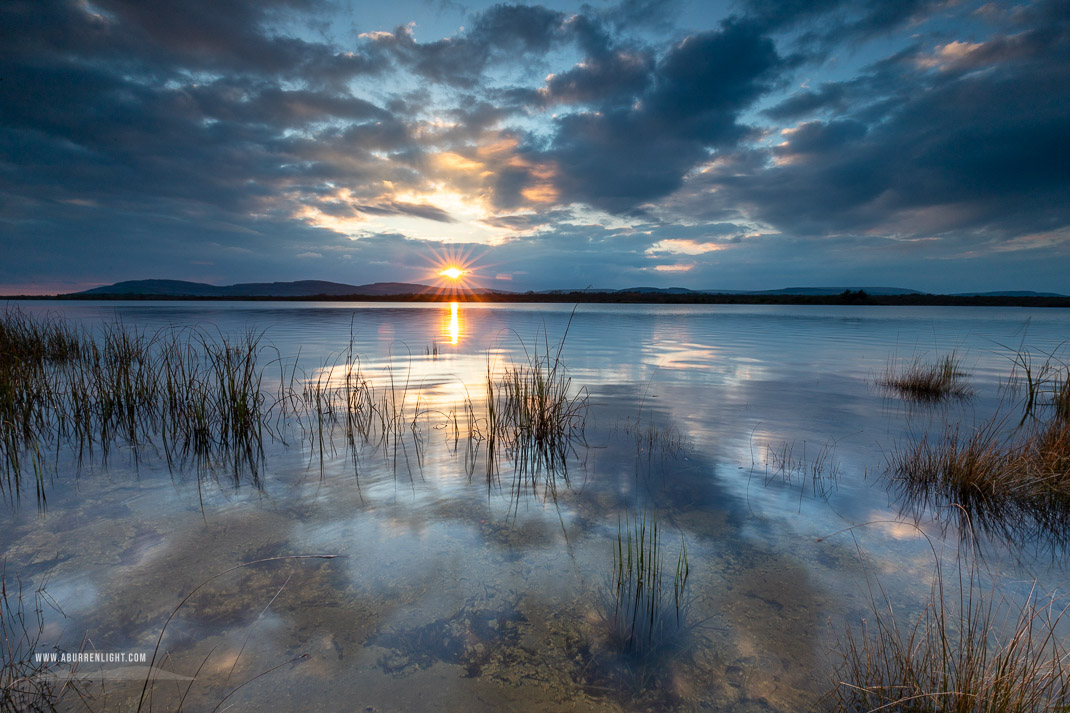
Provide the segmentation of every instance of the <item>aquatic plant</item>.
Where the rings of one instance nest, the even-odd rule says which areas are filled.
[[[81,330],[53,313],[41,317],[31,316],[16,306],[5,306],[0,314],[0,354],[7,360],[23,363],[62,363],[76,358],[81,352],[85,336]]]
[[[172,621],[195,594],[212,582],[236,571],[267,563],[290,562],[303,562],[309,560],[329,560],[344,556],[335,554],[310,554],[306,555],[289,555],[264,558],[239,564],[210,576],[191,589],[171,612],[162,626],[150,659],[146,676],[144,680],[135,713],[145,710],[152,711],[158,678],[161,672],[160,666],[168,656],[161,654],[161,646],[168,627]],[[224,704],[242,689],[263,677],[285,666],[307,658],[308,654],[304,653],[257,674],[234,686],[224,693],[212,711],[226,710]],[[183,710],[184,704],[197,680],[201,671],[215,652],[214,647],[202,661],[200,665],[183,690],[176,689],[173,695],[180,696],[173,709],[179,712]],[[226,689],[248,642],[248,636],[232,661],[222,686],[222,691]],[[269,602],[269,608],[290,581],[289,576]],[[258,623],[267,611],[267,606],[253,624]]]
[[[675,646],[689,626],[690,599],[687,588],[690,571],[685,543],[681,541],[680,549],[671,573],[671,584],[665,568],[661,530],[655,515],[644,511],[618,524],[618,532],[612,557],[613,567],[610,582],[610,596],[607,600],[607,620],[611,642],[622,652],[636,659],[647,659],[656,653]]]
[[[881,596],[871,596],[871,611],[859,627],[847,627],[834,647],[838,660],[824,704],[827,711],[906,711],[922,713],[1035,713],[1070,710],[1070,650],[1059,632],[1067,607],[1054,596],[1043,596],[1034,585],[1022,596],[1002,595],[983,586],[976,558],[969,556],[959,563],[957,581],[947,588],[938,558],[931,589],[921,612],[904,623],[877,583]]]
[[[656,420],[652,415],[644,419],[641,411],[637,417],[619,420],[614,430],[630,435],[634,439],[637,456],[651,458],[656,454],[672,458],[677,458],[693,449],[693,444],[689,441],[675,424]]]
[[[839,479],[840,467],[835,455],[836,442],[830,438],[814,453],[811,448],[811,455],[807,455],[807,444],[803,440],[800,454],[796,452],[796,442],[784,443],[779,450],[769,445],[766,449],[766,467],[765,484],[768,485],[776,480],[789,484],[799,479],[804,486],[807,479],[815,496],[826,497],[830,494]]]
[[[1070,375],[1045,367],[1028,380],[1028,389],[1022,403],[1023,416],[1017,427],[1011,427],[1009,413],[997,411],[990,419],[970,429],[949,425],[938,438],[927,433],[898,446],[890,455],[889,468],[894,482],[910,499],[920,504],[959,505],[961,509],[946,510],[954,517],[964,513],[963,526],[996,532],[1015,541],[1038,537],[1059,543],[1070,542],[1066,521],[1070,514],[1070,416],[1066,404]]]
[[[933,402],[953,398],[965,398],[971,395],[972,391],[963,379],[967,374],[962,368],[961,358],[954,352],[944,356],[935,362],[927,362],[917,357],[902,370],[890,362],[876,383],[884,388],[910,400],[922,402]]]
[[[507,364],[499,375],[495,373],[492,364],[488,361],[486,380],[487,445],[489,462],[493,462],[500,446],[505,446],[518,470],[534,477],[539,471],[567,475],[567,459],[575,451],[575,441],[582,438],[587,419],[588,393],[585,386],[575,390],[561,356],[568,330],[567,326],[565,332],[555,349],[551,347],[545,335],[541,352],[536,339],[534,350],[529,353],[525,347],[526,362]]]
[[[117,322],[98,326],[94,333],[80,332],[48,318],[32,318],[11,310],[0,314],[0,326],[6,351],[0,362],[0,459],[3,469],[0,491],[19,497],[25,472],[32,469],[40,498],[48,464],[41,454],[53,452],[56,459],[64,445],[80,462],[87,457],[106,463],[115,444],[125,444],[136,465],[145,446],[158,441],[172,469],[194,458],[201,473],[216,463],[229,462],[236,479],[248,471],[256,482],[271,407],[262,383],[260,335],[250,334],[235,338],[220,334],[215,338],[193,330],[173,330],[150,335]]]
[[[1070,422],[1070,365],[1064,360],[1057,357],[1055,353],[1046,354],[1043,362],[1034,364],[1033,355],[1029,350],[1020,347],[1012,352],[1013,371],[1006,385],[1011,393],[1024,386],[1024,396],[1022,400],[1022,424],[1046,409],[1050,409],[1052,416]]]
[[[42,586],[34,590],[32,604],[25,597],[21,580],[17,578],[9,585],[6,569],[0,569],[0,713],[50,712],[56,710],[56,705],[69,690],[78,696],[81,683],[72,670],[63,676],[58,676],[57,664],[47,657],[41,641],[44,626],[43,611],[48,597]]]
[[[247,477],[259,485],[266,439],[286,440],[292,426],[306,436],[311,457],[333,454],[339,432],[355,462],[357,451],[369,445],[380,447],[396,468],[401,459],[408,463],[412,445],[419,464],[425,420],[435,428],[451,424],[456,446],[464,430],[466,464],[475,464],[483,448],[489,475],[496,472],[499,457],[507,454],[525,480],[542,472],[562,473],[586,420],[587,391],[574,388],[561,359],[561,347],[536,349],[526,362],[508,365],[498,374],[489,367],[485,410],[468,398],[457,408],[441,412],[425,407],[420,389],[410,385],[410,369],[391,362],[378,389],[361,367],[351,332],[348,346],[310,375],[300,371],[296,360],[288,367],[258,332],[236,335],[172,328],[151,334],[116,322],[78,332],[61,321],[10,311],[0,313],[0,342],[11,356],[0,361],[0,493],[17,501],[31,475],[40,500],[61,456],[105,464],[119,444],[137,467],[144,452],[161,453],[172,472],[192,465],[199,477],[229,469],[236,483]],[[277,364],[280,376],[272,388],[264,379],[265,369]],[[265,361],[264,351],[274,351],[275,359]],[[444,423],[429,423],[438,414]]]

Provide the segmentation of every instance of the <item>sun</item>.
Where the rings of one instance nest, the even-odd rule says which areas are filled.
[[[451,266],[441,270],[438,274],[453,280],[457,280],[468,271]]]

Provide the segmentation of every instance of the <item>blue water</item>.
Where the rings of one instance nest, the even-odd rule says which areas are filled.
[[[383,394],[391,382],[417,417],[402,439],[350,448],[340,437],[321,450],[303,424],[282,419],[277,438],[267,441],[262,485],[172,468],[150,449],[117,449],[106,463],[57,455],[44,509],[29,496],[10,503],[0,540],[7,568],[35,587],[44,584],[64,615],[48,610],[42,640],[76,648],[85,633],[98,651],[153,651],[164,622],[186,594],[218,573],[253,560],[320,553],[334,559],[284,559],[239,569],[195,591],[166,630],[167,670],[191,676],[212,651],[189,694],[196,707],[210,708],[239,683],[285,663],[227,699],[245,710],[614,710],[627,709],[798,710],[808,708],[829,685],[830,622],[839,627],[865,616],[873,576],[908,613],[928,594],[935,554],[953,562],[963,535],[938,507],[911,507],[889,482],[888,456],[912,438],[956,423],[967,429],[1012,406],[1017,395],[1006,388],[1016,353],[1059,354],[1070,333],[1070,311],[980,307],[504,305],[182,302],[24,302],[24,312],[52,312],[90,327],[114,320],[148,334],[192,326],[211,336],[256,333],[262,339],[265,385],[318,377],[338,368],[351,339],[363,373]],[[515,453],[493,463],[460,414],[469,398],[478,429],[487,374],[547,353],[566,364],[573,394],[588,394],[587,422],[559,473],[518,474]],[[687,544],[692,629],[680,648],[641,665],[615,655],[605,622],[612,555],[621,523],[644,512],[658,520],[668,562]],[[960,358],[974,397],[932,405],[914,404],[876,386],[884,369],[953,353]],[[991,540],[982,545],[996,587],[1038,578],[1044,591],[1064,582],[1063,555],[1043,543]],[[136,702],[143,681],[122,684],[110,663],[81,669],[106,680],[115,704]],[[175,692],[158,683],[161,706]]]

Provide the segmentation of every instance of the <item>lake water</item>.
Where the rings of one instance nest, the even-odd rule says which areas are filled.
[[[34,315],[51,311],[89,327],[113,321],[148,332],[194,326],[211,335],[261,334],[264,389],[309,381],[336,384],[350,343],[365,378],[407,416],[389,437],[350,443],[337,427],[325,435],[279,408],[256,483],[220,464],[170,466],[153,444],[114,447],[106,461],[59,451],[40,507],[31,490],[16,500],[8,490],[0,543],[9,582],[17,573],[26,591],[42,585],[63,614],[46,607],[42,642],[105,652],[152,652],[168,617],[193,592],[167,626],[156,665],[194,680],[185,703],[189,710],[208,710],[250,678],[224,704],[243,710],[491,711],[654,710],[794,711],[810,709],[829,686],[837,632],[867,616],[874,581],[907,617],[918,611],[931,586],[935,555],[952,564],[963,535],[943,503],[908,503],[886,473],[889,456],[912,437],[982,423],[1013,400],[1004,389],[1017,350],[1057,354],[1070,334],[1070,311],[1005,308],[810,306],[435,305],[195,302],[25,302],[19,308]],[[576,396],[586,395],[586,421],[568,443],[566,460],[551,467],[509,448],[487,453],[486,376],[547,352],[559,356]],[[657,523],[669,586],[683,542],[689,571],[684,632],[650,653],[622,652],[609,621],[614,610],[613,559],[621,532],[643,518]],[[1036,580],[1044,593],[1066,581],[1063,546],[1030,537],[1023,541],[982,538],[986,570],[1002,593]],[[875,385],[885,367],[956,352],[975,396],[928,405],[909,402]],[[93,708],[132,710],[142,690],[144,672],[112,664],[84,664],[78,673],[95,679]],[[152,691],[159,708],[172,707],[185,686],[161,676]]]

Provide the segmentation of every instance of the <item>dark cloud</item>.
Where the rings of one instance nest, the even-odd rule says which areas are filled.
[[[810,37],[819,37],[826,41],[863,38],[886,33],[912,21],[916,21],[936,10],[948,7],[946,0],[896,0],[892,2],[885,0],[745,0],[739,4],[743,14],[768,30],[788,30],[803,27],[811,32]]]
[[[621,0],[621,2],[606,8],[600,15],[605,21],[613,25],[618,32],[634,29],[652,30],[662,32],[671,31],[675,20],[683,4],[680,0]]]
[[[867,134],[867,127],[860,122],[851,120],[841,120],[826,123],[818,122],[806,123],[792,129],[788,141],[774,148],[773,153],[779,156],[796,157],[807,154],[824,154],[843,151],[849,143],[857,141]]]
[[[619,51],[606,56],[591,58],[565,72],[550,76],[538,97],[548,105],[559,104],[588,104],[611,107],[622,103],[629,104],[646,90],[652,81],[655,62],[650,53]]]
[[[384,62],[373,54],[342,52],[321,43],[313,43],[284,34],[281,27],[291,14],[312,12],[323,6],[314,0],[267,0],[255,3],[244,0],[144,0],[101,0],[92,4],[68,0],[9,0],[0,9],[0,40],[9,56],[108,63],[127,72],[163,80],[185,70],[238,72],[263,76],[297,78],[319,85],[342,82],[350,77],[383,69]]]
[[[485,222],[489,225],[519,232],[526,232],[534,229],[552,226],[561,221],[574,219],[574,213],[566,209],[551,210],[518,214],[505,214],[486,219]]]
[[[690,36],[672,47],[652,71],[649,88],[631,106],[595,113],[572,113],[559,118],[551,155],[560,170],[557,180],[562,193],[611,212],[627,212],[644,203],[664,196],[681,186],[684,175],[713,149],[730,146],[747,134],[748,128],[739,122],[739,115],[769,86],[780,61],[772,41],[747,23],[726,22],[720,29]]]
[[[6,200],[19,195],[25,205],[49,206],[60,200],[94,205],[103,220],[122,214],[169,215],[181,221],[219,209],[231,213],[230,224],[240,224],[253,214],[287,221],[304,200],[319,203],[318,193],[328,182],[347,179],[363,187],[355,193],[371,199],[380,194],[382,179],[403,185],[419,179],[401,163],[385,168],[373,152],[386,150],[401,154],[414,148],[407,127],[390,112],[323,79],[335,76],[323,65],[348,53],[278,35],[272,29],[289,12],[316,9],[311,3],[119,3],[13,2],[0,8],[10,43],[0,61],[0,145],[4,149],[0,191]],[[415,215],[442,222],[450,218],[434,207],[386,201],[361,206],[369,211]]]
[[[433,81],[463,87],[475,87],[489,61],[505,56],[514,59],[519,56],[544,53],[557,41],[567,39],[565,31],[566,15],[540,6],[499,4],[492,7],[476,16],[472,29],[462,35],[420,44],[414,37],[409,27],[399,27],[391,33],[377,33],[371,38],[375,46],[415,73]]]
[[[798,126],[772,154],[787,160],[748,174],[710,178],[728,191],[724,200],[747,206],[755,216],[781,229],[817,235],[850,231],[886,232],[923,236],[965,231],[999,241],[1030,233],[1065,229],[1070,223],[1070,165],[1060,157],[1070,154],[1070,106],[1062,92],[1070,83],[1070,47],[1064,27],[1037,33],[1037,46],[1024,48],[1025,38],[1016,38],[1016,60],[994,60],[979,71],[970,56],[986,49],[952,46],[952,52],[913,55],[913,63],[899,62],[899,94],[894,102],[879,102],[883,110],[876,115],[859,112],[869,123],[847,116],[827,122],[812,122]],[[963,59],[969,59],[974,70],[958,71]],[[1052,43],[1052,34],[1064,39]]]
[[[375,215],[408,215],[438,222],[451,223],[455,220],[445,211],[435,206],[428,204],[415,204],[396,201],[387,201],[374,205],[353,204],[352,208],[359,212]]]
[[[367,101],[356,97],[306,89],[286,90],[272,84],[260,85],[222,80],[206,86],[187,87],[182,94],[197,104],[197,109],[206,117],[219,120],[247,123],[260,123],[283,128],[301,127],[316,123],[337,120],[364,120],[371,119],[388,122],[392,117],[389,112]]]
[[[1065,277],[1070,233],[1070,94],[1070,25],[1063,0],[1041,0],[1014,7],[978,8],[979,3],[751,0],[687,33],[672,25],[679,6],[636,0],[559,10],[535,4],[498,4],[466,13],[465,30],[425,43],[408,29],[362,27],[343,42],[327,40],[334,6],[314,0],[91,0],[7,0],[0,13],[0,284],[169,277],[224,282],[315,277],[345,281],[419,278],[435,235],[462,246],[472,234],[499,240],[484,258],[524,288],[651,284],[760,287],[833,279],[837,271],[854,271],[850,284],[946,279],[953,264],[969,279],[997,280],[1004,265],[1042,275],[1048,289],[1070,291]]]
[[[819,111],[831,109],[844,109],[846,90],[842,83],[829,83],[824,85],[818,91],[806,91],[798,92],[763,113],[775,120],[792,120],[807,116]]]

